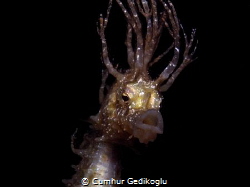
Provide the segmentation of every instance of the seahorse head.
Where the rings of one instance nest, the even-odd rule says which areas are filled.
[[[194,46],[194,51],[190,53],[194,40],[195,30],[192,31],[190,41],[187,37],[179,23],[174,6],[170,1],[165,2],[164,0],[154,1],[143,0],[133,1],[125,1],[115,0],[118,4],[123,12],[127,22],[127,34],[125,43],[127,47],[127,58],[130,68],[123,73],[115,68],[109,58],[107,45],[105,35],[105,30],[108,23],[108,19],[112,5],[113,0],[109,0],[109,6],[107,10],[106,18],[100,17],[98,32],[100,36],[102,44],[102,58],[106,68],[106,74],[104,74],[100,91],[100,101],[102,105],[98,115],[92,118],[94,121],[94,128],[100,131],[101,138],[107,140],[126,140],[133,137],[138,139],[142,143],[147,143],[156,139],[157,134],[163,134],[163,120],[159,110],[162,101],[161,92],[165,91],[171,86],[175,79],[184,68],[188,64],[193,60],[193,55],[196,48]],[[164,69],[155,80],[149,76],[148,69],[166,55],[172,55],[172,58]],[[158,56],[155,55],[162,32],[167,32],[172,39],[166,50]],[[115,77],[115,81],[106,95],[102,93],[106,84],[106,79],[108,75]],[[178,63],[181,52],[183,54],[182,63]],[[181,41],[185,42],[181,49]],[[181,40],[181,33],[184,35],[183,40]]]
[[[108,94],[99,113],[98,117],[99,121],[97,126],[101,129],[104,129],[103,133],[105,137],[116,139],[127,139],[133,137],[138,138],[141,143],[147,143],[150,141],[154,141],[157,135],[163,133],[163,120],[160,112],[159,111],[162,98],[158,90],[155,82],[146,78],[142,76],[137,77],[132,79],[130,74],[125,74],[123,79],[118,81],[113,85]]]

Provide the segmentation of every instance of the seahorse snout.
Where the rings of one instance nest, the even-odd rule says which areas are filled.
[[[163,132],[163,121],[161,113],[158,110],[150,109],[138,116],[136,120],[135,121],[133,128],[133,136],[139,139],[140,142],[143,143],[147,144],[150,140],[152,142],[156,139],[157,135],[158,134],[162,134]]]

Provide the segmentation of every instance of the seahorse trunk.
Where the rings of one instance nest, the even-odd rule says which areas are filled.
[[[117,147],[110,143],[103,142],[99,142],[92,140],[88,146],[88,147],[83,150],[79,149],[78,152],[83,158],[79,165],[75,166],[76,174],[69,180],[65,181],[66,185],[72,187],[81,187],[88,186],[92,187],[105,186],[113,187],[114,185],[106,183],[104,186],[103,181],[105,180],[116,179],[116,180],[120,178],[120,164],[117,153]],[[86,180],[83,179],[86,178]]]

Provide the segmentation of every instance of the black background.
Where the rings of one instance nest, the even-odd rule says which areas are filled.
[[[234,179],[238,172],[238,166],[243,166],[240,162],[244,156],[244,144],[246,137],[243,132],[247,124],[244,120],[247,114],[246,91],[249,84],[246,64],[250,62],[248,57],[249,49],[249,4],[211,1],[186,0],[188,1],[173,0],[179,18],[188,34],[192,28],[197,28],[197,37],[199,41],[197,53],[198,59],[187,67],[179,76],[172,87],[165,93],[161,112],[163,116],[165,125],[164,134],[159,137],[138,155],[129,150],[122,155],[123,169],[123,179],[130,177],[139,178],[144,177],[155,179],[168,179],[169,185],[178,186],[216,184],[223,184]],[[32,123],[32,127],[24,125],[30,133],[27,139],[26,145],[31,152],[27,154],[28,161],[34,165],[30,171],[40,169],[39,180],[49,186],[63,186],[60,180],[70,178],[74,172],[70,165],[79,163],[79,158],[70,151],[70,137],[77,127],[83,134],[88,127],[88,123],[84,122],[89,116],[97,113],[99,109],[98,98],[98,92],[101,81],[101,50],[99,37],[96,30],[96,25],[100,13],[106,14],[107,0],[91,0],[93,1],[44,2],[33,4],[27,4],[14,19],[17,23],[13,32],[17,41],[16,48],[22,51],[17,54],[21,62],[14,69],[23,69],[18,84],[17,92],[26,97],[18,97],[29,109],[25,114],[26,119]],[[125,27],[118,21],[125,22],[122,13],[114,6],[115,11],[111,15],[109,34],[109,42],[112,57],[116,63],[123,63],[125,54],[124,47]],[[237,153],[237,157],[232,156]]]

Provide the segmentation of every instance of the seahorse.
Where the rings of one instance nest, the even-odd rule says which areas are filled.
[[[92,131],[84,135],[83,141],[79,147],[75,149],[73,134],[71,144],[73,152],[81,156],[82,160],[75,168],[76,172],[70,180],[63,180],[67,186],[80,187],[87,185],[92,186],[97,186],[95,180],[99,179],[103,180],[108,179],[120,179],[121,172],[121,168],[119,160],[118,147],[123,145],[127,145],[131,146],[136,141],[142,144],[147,144],[154,141],[158,135],[163,133],[164,124],[160,109],[163,97],[161,93],[167,91],[181,71],[191,62],[195,60],[194,55],[198,42],[195,38],[196,29],[193,29],[190,37],[186,35],[183,28],[178,19],[176,11],[171,1],[158,0],[109,0],[106,16],[100,15],[98,26],[98,33],[101,39],[102,55],[102,60],[105,66],[102,76],[102,81],[99,93],[99,99],[101,106],[98,114],[90,117]],[[127,61],[130,68],[122,71],[117,69],[111,61],[108,52],[108,47],[105,35],[105,31],[108,25],[109,16],[112,8],[113,1],[117,3],[124,15],[127,22],[127,30],[125,42],[127,51]],[[149,73],[148,69],[161,60],[166,54],[172,56],[164,69],[157,78],[152,78]],[[155,54],[163,32],[167,32],[172,40],[164,52],[157,56]],[[108,87],[107,80],[108,76],[113,76],[115,80],[112,86]],[[118,184],[114,182],[109,186],[114,186]]]

